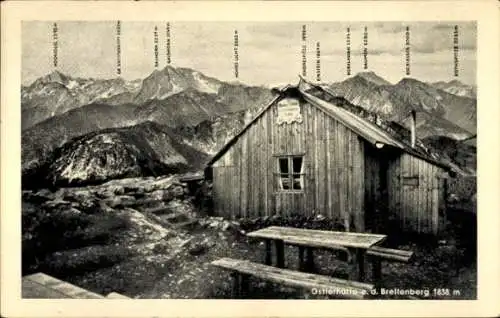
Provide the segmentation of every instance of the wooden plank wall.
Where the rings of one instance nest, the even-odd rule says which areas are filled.
[[[277,125],[277,105],[272,107],[247,130],[223,157],[214,164],[214,196],[215,214],[232,218],[266,216],[277,214],[283,215],[302,214],[310,216],[320,214],[324,216],[341,220],[349,229],[364,230],[364,144],[355,133],[325,114],[322,110],[307,104],[301,104],[303,123]],[[277,178],[274,174],[277,170],[276,154],[305,154],[305,170],[304,191],[295,193],[277,191]]]
[[[414,231],[421,233],[430,233],[437,234],[439,230],[439,210],[444,202],[440,202],[444,196],[439,193],[445,190],[441,185],[440,179],[444,174],[443,169],[416,157],[405,153],[389,163],[388,178],[389,206],[390,213],[397,218],[400,222],[401,227],[405,230]],[[415,176],[419,176],[419,185],[415,186],[403,185],[403,177]]]
[[[380,181],[380,165],[376,150],[369,145],[365,145],[365,195],[365,217],[367,228],[375,231],[378,224],[382,224],[383,220],[381,218],[380,211],[377,212],[377,209],[380,205],[381,196]]]

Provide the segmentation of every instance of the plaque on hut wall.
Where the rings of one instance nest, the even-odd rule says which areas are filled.
[[[278,118],[277,123],[280,125],[284,123],[289,124],[294,123],[292,122],[302,123],[302,118],[300,110],[300,105],[297,99],[288,98],[282,100],[277,104],[278,108]]]

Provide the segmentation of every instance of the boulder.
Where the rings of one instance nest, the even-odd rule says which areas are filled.
[[[55,195],[52,194],[50,195],[41,191],[34,193],[30,191],[23,191],[22,194],[22,198],[27,201],[35,203],[42,203],[48,201],[55,200]]]
[[[97,208],[98,206],[98,211],[102,213],[112,213],[116,211],[109,206],[103,201],[98,201]]]
[[[203,240],[205,241],[197,242],[193,243],[189,246],[188,253],[194,256],[198,256],[207,252],[210,247],[214,245],[214,243],[209,241],[208,239]]]
[[[44,208],[52,209],[59,208],[69,208],[72,204],[71,202],[63,200],[50,200],[52,201],[47,201],[41,205],[43,209]]]
[[[117,196],[109,198],[103,200],[105,204],[112,208],[121,207],[133,204],[136,200],[135,197],[127,195],[120,195],[122,196]]]
[[[99,204],[99,200],[95,198],[89,198],[88,200],[84,200],[76,202],[73,206],[83,211],[88,214],[100,213]]]
[[[156,188],[154,184],[145,184],[143,187],[144,192],[148,192],[148,193],[153,191],[157,189]]]
[[[231,225],[229,222],[225,221],[226,222],[223,222],[222,229],[223,231],[227,231],[230,227]]]
[[[65,193],[63,199],[69,201],[81,202],[90,200],[94,200],[96,199],[92,192],[88,190],[76,190],[78,191],[69,192],[69,191]]]
[[[62,213],[63,215],[70,216],[77,216],[82,214],[82,213],[79,209],[71,207],[71,208],[63,210]]]
[[[192,237],[186,240],[179,244],[181,245],[178,245],[182,248],[189,245],[193,241],[194,237]]]
[[[118,186],[118,185],[109,190],[112,190],[115,195],[122,195],[126,192],[125,191],[123,186]]]
[[[169,188],[169,190],[170,194],[175,198],[182,198],[184,195],[185,194],[184,189],[182,186],[173,186]]]
[[[168,201],[172,199],[173,197],[171,193],[167,190],[156,190],[152,192],[147,195],[153,199],[161,201]]]
[[[46,199],[51,200],[55,199],[55,194],[49,190],[47,189],[41,189],[34,194],[37,196],[43,198],[48,198]]]
[[[168,253],[170,249],[168,245],[166,243],[162,242],[158,243],[156,243],[152,249],[152,252],[156,254],[166,254]]]
[[[100,198],[104,199],[111,198],[115,196],[115,194],[112,190],[105,188],[101,188],[96,191],[96,195]]]

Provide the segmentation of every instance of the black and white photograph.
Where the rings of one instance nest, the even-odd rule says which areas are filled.
[[[469,19],[445,20],[371,20],[355,19],[264,21],[253,18],[216,21],[148,18],[143,14],[140,19],[25,19],[20,22],[19,117],[20,149],[20,297],[24,300],[49,299],[190,300],[403,300],[424,303],[431,301],[478,300],[478,214],[494,212],[478,210],[478,109],[481,105],[478,66],[478,21]]]
[[[234,298],[289,298],[476,299],[476,23],[405,22],[285,22],[279,23],[71,21],[22,22],[22,232],[23,297]]]

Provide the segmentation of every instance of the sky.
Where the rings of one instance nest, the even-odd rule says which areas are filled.
[[[182,22],[170,21],[171,66],[193,68],[209,76],[230,82],[240,82],[251,85],[274,85],[296,83],[302,71],[302,26],[306,24],[307,32],[307,76],[309,80],[316,81],[316,45],[320,43],[320,82],[334,82],[346,79],[346,28],[350,27],[351,49],[351,73],[373,71],[390,82],[395,83],[405,76],[405,27],[410,26],[410,77],[429,82],[457,79],[465,83],[476,85],[476,46],[477,30],[475,22],[448,22],[444,23],[426,22],[305,22]],[[117,58],[116,21],[23,21],[22,26],[22,81],[25,86],[56,69],[65,74],[76,77],[111,78],[118,76],[116,70]],[[154,28],[158,26],[159,68],[166,67],[166,21],[141,22],[133,21],[121,21],[121,50],[122,78],[129,80],[147,77],[154,69]],[[455,25],[458,25],[458,77],[454,73],[453,34]],[[58,24],[58,67],[53,66],[53,22]],[[363,35],[365,26],[368,34],[368,69],[363,67]],[[239,71],[236,79],[234,69],[234,35],[236,29],[238,33],[238,55]]]

